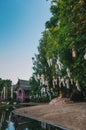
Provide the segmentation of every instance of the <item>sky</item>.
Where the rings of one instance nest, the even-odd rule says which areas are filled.
[[[20,79],[29,80],[29,79],[32,75],[33,71],[32,68],[33,66],[32,61],[32,57],[34,57],[34,55],[38,53],[37,50],[37,48],[39,44],[39,40],[40,40],[42,36],[42,32],[44,31],[45,27],[45,22],[48,21],[51,16],[50,9],[50,1],[42,0],[0,0],[0,78],[4,79],[8,79],[12,80],[13,84],[17,83],[17,80]]]

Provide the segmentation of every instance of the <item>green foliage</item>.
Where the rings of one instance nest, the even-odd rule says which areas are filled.
[[[6,85],[9,87],[11,87],[12,81],[7,79],[8,80],[0,79],[0,89],[1,89]]]
[[[7,79],[8,80],[0,79],[0,94],[3,89],[3,87],[7,87],[8,89],[9,91],[12,84],[12,81]]]
[[[69,68],[71,73],[70,78],[74,80],[74,83],[77,79],[79,82],[79,84],[81,88],[81,90],[85,95],[86,97],[86,66],[86,60],[84,59],[84,55],[86,51],[86,11],[85,6],[86,8],[86,4],[85,0],[75,0],[77,1],[71,0],[51,0],[51,5],[50,10],[52,14],[52,16],[49,21],[48,20],[45,24],[46,29],[43,33],[42,37],[39,43],[38,50],[38,55],[35,55],[35,59],[33,64],[34,66],[34,71],[36,75],[39,74],[39,75],[44,74],[49,83],[49,88],[52,88],[53,84],[52,85],[53,76],[58,79],[59,75],[61,77],[67,77],[67,74],[66,69]],[[55,65],[58,57],[58,53],[59,54],[61,63],[63,64],[63,66],[62,70],[60,70],[56,71]],[[52,66],[49,67],[47,61],[47,60],[51,58],[53,59]],[[72,54],[74,49],[76,55],[74,58]],[[58,88],[59,86],[60,85],[55,86]],[[71,88],[74,89],[75,86]]]
[[[50,101],[48,96],[41,96],[43,97],[39,97],[33,98],[30,100],[33,102],[38,102],[41,103],[39,102],[44,103],[49,103],[49,101]]]
[[[11,89],[12,81],[7,79],[7,80],[0,79],[0,97],[3,92],[3,90],[4,86],[6,90],[5,97],[6,95],[6,99],[4,100],[8,101],[9,101],[9,100],[11,93]]]
[[[59,10],[58,6],[54,5],[51,5],[50,10],[52,14],[52,16],[49,21],[48,20],[45,24],[46,28],[51,28],[56,26],[58,22],[59,18],[58,17]],[[56,12],[57,12],[57,13],[56,14]]]
[[[85,86],[86,88],[86,81],[85,83],[86,75],[86,69],[85,64],[86,62],[83,57],[84,56],[84,52],[86,47],[85,43],[86,41],[86,25],[85,27],[86,19],[86,15],[85,4],[86,4],[84,0],[70,1],[68,1],[62,0],[58,2],[58,3],[60,10],[59,16],[61,23],[60,22],[60,27],[58,36],[58,40],[59,44],[61,44],[60,50],[63,62],[66,67],[68,66],[71,69],[72,75],[73,78],[79,80],[81,86]],[[73,40],[74,42],[75,47],[77,54],[77,55],[76,59],[73,59],[71,54],[72,52],[72,48],[71,44]]]

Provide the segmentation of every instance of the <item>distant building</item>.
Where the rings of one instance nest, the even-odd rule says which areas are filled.
[[[18,81],[16,85],[16,91],[17,97],[17,101],[22,102],[28,102],[29,100],[29,94],[30,88],[29,81],[28,80],[24,80],[18,79]]]

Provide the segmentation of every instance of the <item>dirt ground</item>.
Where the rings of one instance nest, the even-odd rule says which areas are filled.
[[[67,103],[63,103],[63,101],[61,102],[58,101],[57,103],[54,101],[53,100],[50,104],[46,104],[29,107],[26,107],[18,109],[15,110],[16,113],[22,114],[29,117],[37,119],[48,122],[55,124],[60,125],[69,129],[76,130],[86,130],[86,104],[85,102],[79,103],[71,103],[73,102]]]

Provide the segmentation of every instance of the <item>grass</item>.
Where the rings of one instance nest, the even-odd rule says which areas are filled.
[[[2,110],[6,109],[19,107],[19,104],[0,104],[0,109],[4,109]]]

